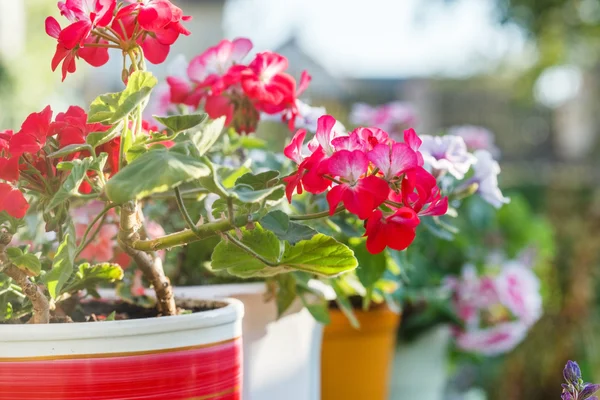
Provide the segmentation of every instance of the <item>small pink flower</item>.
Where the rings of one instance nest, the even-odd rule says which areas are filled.
[[[540,290],[540,283],[538,278],[531,270],[516,262],[509,262],[504,265],[501,273],[496,279],[496,286],[500,302],[507,306],[511,311],[515,315],[526,323],[531,324],[538,320],[542,313],[542,300],[539,294]]]
[[[451,277],[446,280],[446,286],[453,294],[453,304],[457,314],[464,322],[464,329],[456,328],[455,332],[457,344],[461,349],[487,355],[494,355],[509,351],[522,341],[528,329],[540,318],[542,311],[542,303],[538,278],[530,270],[513,261],[505,262],[499,275],[485,275],[479,276],[474,266],[469,265],[464,267],[460,278]]]
[[[360,125],[374,126],[395,134],[409,126],[414,124],[415,120],[415,110],[410,104],[402,102],[397,101],[377,106],[370,106],[364,103],[358,103],[353,106],[350,115],[350,119],[353,124]]]
[[[459,332],[456,337],[456,342],[459,348],[468,351],[490,356],[498,355],[510,351],[518,345],[526,336],[528,329],[527,325],[519,321],[507,322],[488,328]]]
[[[462,126],[455,126],[448,129],[448,134],[450,135],[459,136],[463,138],[467,146],[470,151],[481,150],[487,150],[497,158],[500,152],[494,143],[494,134],[486,128],[480,126],[470,125],[464,125]]]

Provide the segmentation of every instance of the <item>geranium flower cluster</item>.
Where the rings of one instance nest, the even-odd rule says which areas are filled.
[[[517,261],[505,262],[498,274],[487,274],[479,275],[473,265],[464,266],[461,277],[448,277],[445,286],[453,292],[453,304],[459,317],[464,323],[464,329],[456,328],[455,333],[457,346],[463,350],[488,355],[497,355],[511,350],[524,339],[529,328],[540,318],[542,311],[542,303],[539,280],[530,268]]]
[[[304,70],[298,85],[294,78],[286,72],[288,65],[287,59],[279,54],[267,51],[259,53],[247,64],[242,63],[252,48],[251,40],[239,38],[232,41],[224,40],[193,59],[187,67],[187,78],[170,75],[167,79],[170,89],[170,102],[198,108],[200,104],[213,120],[226,115],[226,124],[234,128],[239,133],[251,133],[256,129],[261,113],[272,114],[280,114],[293,130],[296,118],[299,114],[297,98],[307,87],[311,77]]]
[[[378,127],[388,132],[393,136],[400,134],[405,129],[415,124],[416,116],[416,112],[413,106],[408,103],[397,101],[377,106],[373,106],[363,103],[357,103],[353,105],[350,115],[350,122],[356,125],[371,126]]]
[[[52,153],[67,146],[86,143],[86,137],[92,132],[105,132],[113,126],[99,123],[87,124],[88,116],[84,110],[77,106],[70,106],[66,112],[58,113],[53,122],[52,118],[53,112],[49,106],[40,112],[33,113],[26,118],[19,131],[15,133],[11,130],[0,132],[0,179],[5,182],[0,182],[0,211],[4,211],[16,218],[22,218],[30,207],[23,194],[17,187],[17,183],[21,180],[20,188],[40,194],[49,199],[61,186],[70,172],[56,169],[58,163],[91,156],[88,150],[74,152],[65,157],[47,157]],[[107,161],[102,171],[105,178],[109,178],[119,170],[119,158],[120,136],[97,147],[95,151],[97,156],[103,153],[107,153]],[[94,182],[98,177],[98,172],[88,171],[87,176],[79,188],[80,193],[90,193]],[[150,135],[158,131],[157,127],[143,120],[142,133]],[[168,147],[174,143],[167,141],[159,142]]]
[[[182,21],[188,21],[192,17],[184,16],[181,9],[175,6],[168,0],[150,0],[117,2],[117,0],[67,0],[57,3],[61,14],[70,24],[63,29],[55,18],[48,17],[45,24],[47,34],[57,40],[57,47],[52,62],[53,71],[62,63],[62,79],[64,80],[68,73],[76,72],[76,59],[81,58],[89,64],[96,67],[106,64],[109,59],[108,48],[120,48],[124,55],[128,54],[135,60],[137,49],[142,48],[144,55],[136,62],[143,62],[144,57],[150,62],[156,64],[163,62],[169,53],[170,47],[181,34],[190,35],[189,31],[182,25]],[[128,72],[124,71],[124,81]]]
[[[52,122],[52,109],[48,106],[42,111],[28,116],[17,133],[9,130],[0,133],[0,179],[5,180],[0,185],[0,211],[5,211],[10,215],[16,218],[23,218],[29,206],[22,192],[15,187],[20,179],[23,184],[18,186],[24,189],[50,196],[57,191],[62,183],[62,177],[68,175],[68,171],[57,170],[56,166],[64,158],[58,157],[50,159],[46,156],[62,147],[73,144],[85,143],[85,138],[90,132],[104,132],[111,127],[100,124],[87,124],[87,114],[80,107],[70,107],[67,112],[58,114]],[[82,153],[70,154],[69,159],[86,155]],[[110,149],[110,145],[106,144],[106,149]],[[99,147],[99,152],[105,149]]]
[[[412,129],[404,132],[404,142],[396,142],[383,130],[376,128],[358,128],[348,134],[335,130],[336,120],[327,114],[319,118],[315,136],[307,145],[308,151],[303,147],[307,132],[302,129],[298,130],[290,143],[284,150],[284,154],[298,165],[296,173],[284,178],[287,198],[290,202],[294,192],[301,193],[305,190],[314,194],[325,192],[332,216],[337,211],[340,204],[347,210],[366,222],[367,249],[372,253],[379,253],[387,247],[402,251],[412,243],[421,216],[438,216],[446,213],[449,199],[442,197],[435,178],[423,168],[423,158],[419,150],[422,142]]]

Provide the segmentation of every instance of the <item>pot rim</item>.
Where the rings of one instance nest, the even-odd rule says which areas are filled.
[[[235,283],[219,284],[201,285],[179,286],[174,286],[174,292],[176,297],[186,297],[186,293],[193,291],[201,292],[202,297],[210,297],[220,299],[224,297],[229,297],[241,295],[249,295],[256,294],[261,295],[265,294],[267,290],[267,286],[265,282],[251,282],[247,283]],[[311,279],[308,284],[311,288],[322,295],[327,301],[335,300],[336,296],[335,291],[331,287],[316,279]],[[179,295],[183,293],[183,296]]]
[[[7,342],[48,341],[79,339],[83,338],[87,339],[113,337],[113,338],[166,333],[180,331],[194,330],[230,324],[241,320],[244,314],[244,306],[239,300],[230,298],[219,299],[228,304],[223,307],[217,309],[182,315],[114,321],[64,323],[36,325],[32,324],[14,324],[0,325],[0,341]],[[214,301],[214,299],[207,298],[206,301]]]

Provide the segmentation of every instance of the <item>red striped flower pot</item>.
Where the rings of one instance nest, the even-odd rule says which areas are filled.
[[[243,400],[320,400],[320,357],[323,326],[314,319],[298,299],[293,303],[283,316],[277,319],[277,306],[275,300],[265,301],[265,294],[267,290],[265,283],[243,283],[200,286],[179,286],[174,288],[176,296],[193,299],[204,298],[236,298],[243,302],[245,309],[245,315],[243,321],[244,343],[244,371]],[[321,292],[326,298],[333,299],[335,294],[321,286],[313,286],[319,282],[310,282],[313,289]]]
[[[208,311],[177,316],[119,321],[39,325],[0,325],[0,400],[6,400],[76,400],[136,400],[237,400],[241,399],[242,359],[241,324],[244,306],[237,299],[223,301],[223,307]]]

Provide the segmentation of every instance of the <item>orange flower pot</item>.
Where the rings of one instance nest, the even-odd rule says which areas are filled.
[[[322,400],[387,400],[389,384],[389,378],[393,360],[397,329],[400,322],[400,315],[392,311],[385,305],[373,306],[369,311],[355,310],[356,316],[360,324],[360,329],[354,329],[340,310],[334,309],[330,310],[331,323],[325,327],[322,350],[321,373],[322,379],[321,386]]]

